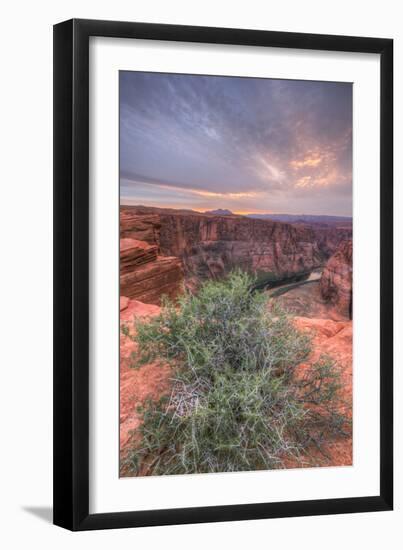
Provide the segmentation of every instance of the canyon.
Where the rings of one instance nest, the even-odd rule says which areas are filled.
[[[308,361],[300,366],[302,370],[317,359],[321,353],[329,353],[337,362],[341,370],[343,385],[343,400],[351,408],[352,396],[352,228],[350,223],[308,223],[302,220],[291,223],[228,214],[202,213],[191,211],[135,206],[122,206],[120,212],[120,322],[134,330],[131,321],[136,317],[143,318],[158,315],[164,295],[174,300],[182,293],[185,286],[194,292],[204,280],[221,278],[237,267],[254,274],[270,288],[270,283],[276,280],[277,286],[291,277],[317,273],[314,279],[280,288],[278,302],[288,310],[300,330],[309,332],[313,339],[313,351]],[[131,442],[132,432],[139,424],[136,406],[147,397],[157,397],[171,390],[170,367],[149,363],[138,369],[130,369],[130,358],[137,346],[127,335],[121,334],[120,345],[120,450],[123,461]],[[315,457],[326,465],[346,465],[352,463],[352,437],[329,442],[326,446],[327,457]],[[298,467],[296,463],[290,463],[285,467]]]
[[[234,215],[203,214],[198,212],[137,206],[122,206],[120,212],[120,237],[123,242],[129,239],[141,242],[145,252],[148,245],[153,247],[154,258],[148,267],[144,267],[136,275],[121,271],[121,294],[141,300],[143,286],[146,298],[153,294],[151,303],[158,303],[157,295],[162,283],[165,293],[171,297],[176,296],[183,281],[192,291],[204,280],[223,277],[236,267],[254,274],[261,283],[278,280],[299,274],[305,274],[325,264],[340,242],[351,237],[351,227],[339,227],[328,224],[285,223]],[[125,267],[130,261],[130,245],[124,245],[125,249],[121,253],[121,262]],[[132,245],[133,255],[141,254]],[[133,257],[133,262],[141,261]]]

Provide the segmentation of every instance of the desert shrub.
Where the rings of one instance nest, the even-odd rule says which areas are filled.
[[[234,471],[279,468],[287,458],[297,457],[314,442],[319,447],[330,434],[342,432],[346,420],[337,410],[336,397],[339,386],[337,370],[330,358],[324,358],[300,375],[296,376],[296,366],[307,358],[311,350],[310,338],[295,329],[286,314],[271,301],[268,306],[266,294],[252,291],[253,281],[245,272],[235,271],[225,280],[204,283],[196,296],[186,292],[176,304],[165,301],[159,316],[149,320],[135,320],[135,338],[139,350],[134,359],[133,369],[149,361],[172,364],[172,392],[156,401],[149,399],[138,408],[143,421],[134,436],[134,446],[125,465],[135,475]]]

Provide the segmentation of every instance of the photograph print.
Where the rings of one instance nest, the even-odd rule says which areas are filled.
[[[297,468],[342,467],[352,466],[353,303],[352,272],[352,83],[119,71],[120,155],[120,477],[218,473]]]

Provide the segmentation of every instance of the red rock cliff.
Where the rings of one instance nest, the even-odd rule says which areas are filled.
[[[338,312],[348,318],[351,318],[352,308],[352,240],[347,240],[340,243],[335,252],[328,261],[323,271],[320,282],[321,292],[323,297],[327,302],[332,303]]]
[[[176,256],[182,259],[187,278],[198,280],[223,276],[236,266],[263,276],[270,273],[281,276],[310,270],[323,264],[326,258],[319,248],[313,231],[308,227],[295,227],[289,224],[267,220],[254,219],[240,216],[224,216],[210,215],[164,209],[150,209],[142,207],[121,207],[121,236],[129,235],[139,239],[141,234],[143,239],[158,246],[163,255]]]
[[[335,252],[338,246],[343,241],[352,239],[352,225],[348,223],[342,225],[320,224],[315,223],[310,226],[312,230],[319,248],[325,257],[328,258]]]
[[[183,279],[182,265],[179,258],[162,256],[158,255],[158,246],[147,242],[123,237],[120,241],[120,296],[135,299],[148,304],[159,304],[163,295],[174,298],[181,292]]]
[[[120,238],[130,238],[140,240],[151,244],[155,244],[159,247],[159,238],[161,226],[159,216],[156,214],[137,214],[135,209],[128,207],[121,207],[120,212]]]

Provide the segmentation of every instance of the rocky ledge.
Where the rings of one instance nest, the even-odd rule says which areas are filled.
[[[182,265],[179,258],[157,255],[158,246],[137,239],[123,238],[120,242],[120,295],[149,304],[160,304],[163,295],[173,299],[181,292],[183,279]]]
[[[158,250],[156,245],[151,245],[145,242],[133,239],[126,238],[120,240],[120,273],[125,274],[130,272],[140,266],[157,260],[157,252]]]
[[[156,244],[159,248],[161,223],[158,215],[145,213],[138,214],[136,210],[131,207],[120,207],[120,239],[129,238],[146,242],[150,244]]]

